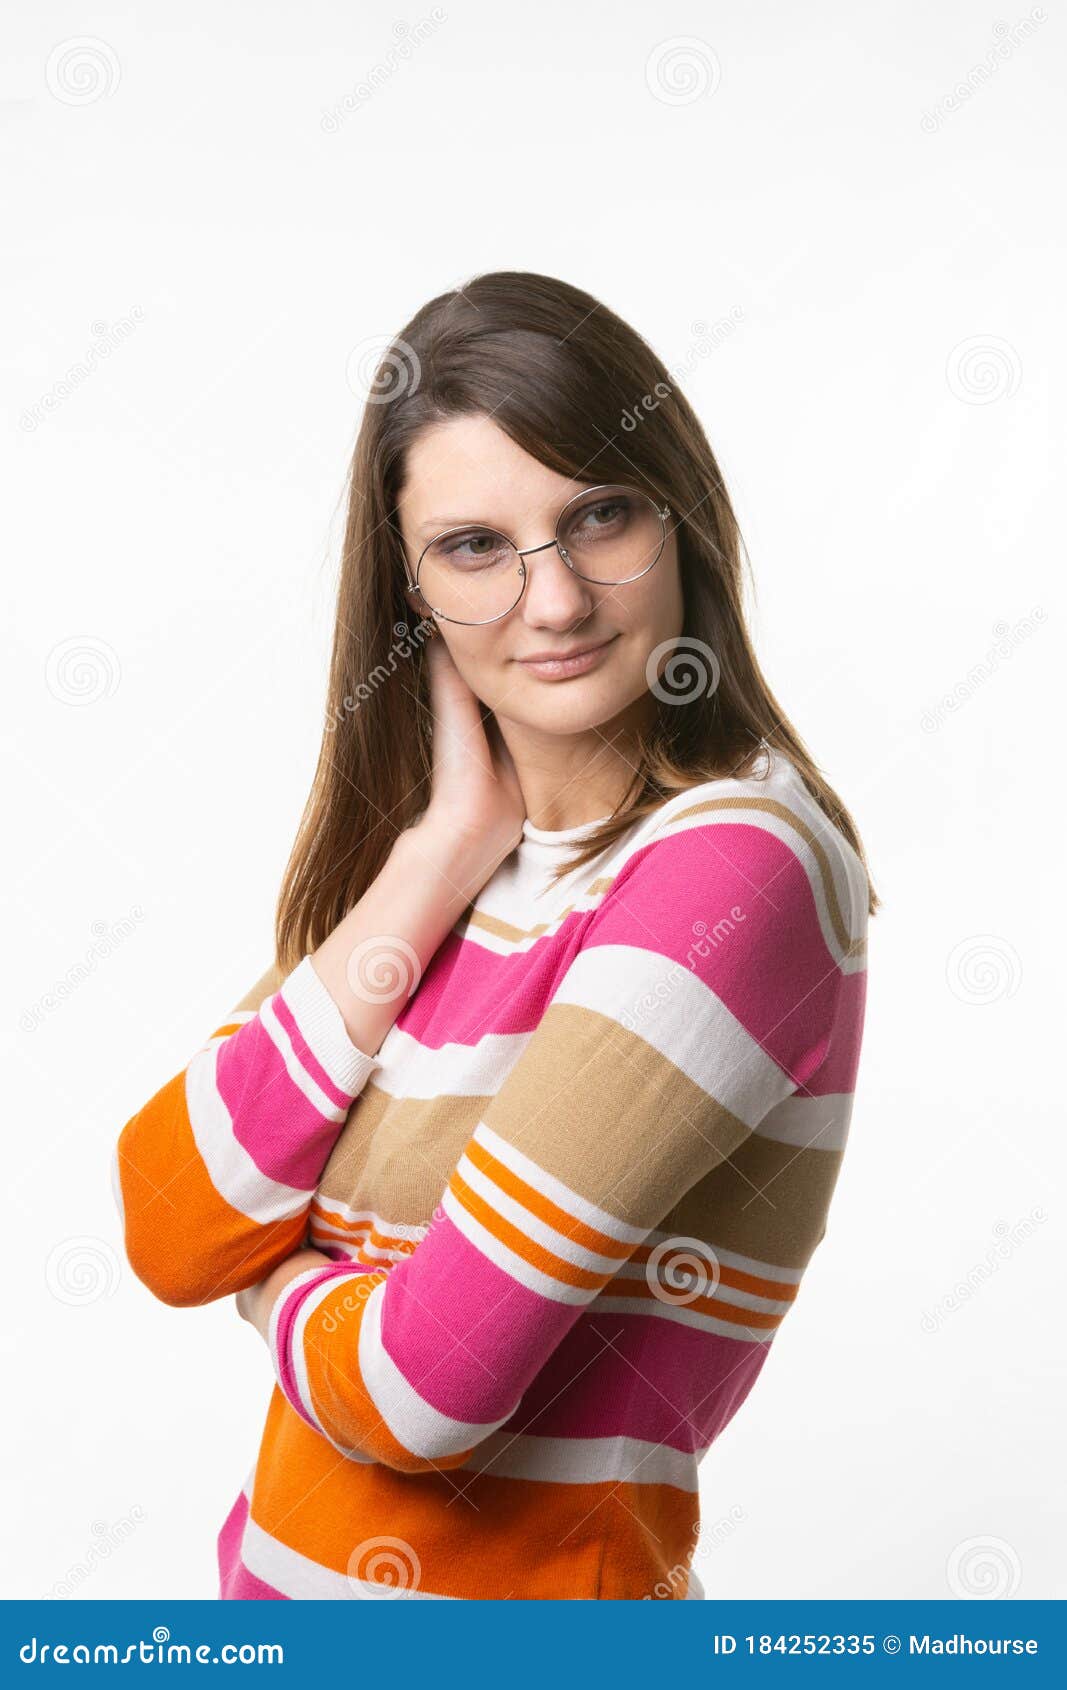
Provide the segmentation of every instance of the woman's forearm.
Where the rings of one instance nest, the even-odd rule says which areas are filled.
[[[351,1041],[368,1055],[375,1055],[439,946],[498,865],[498,851],[486,857],[487,845],[452,835],[424,820],[398,835],[391,852],[372,885],[311,956],[312,964],[340,1011]]]

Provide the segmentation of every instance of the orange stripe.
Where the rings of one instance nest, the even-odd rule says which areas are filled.
[[[669,1306],[673,1303],[703,1315],[708,1315],[751,1328],[769,1330],[778,1327],[785,1315],[745,1309],[713,1297],[703,1296],[686,1300],[669,1297],[658,1297],[646,1281],[616,1276],[605,1294],[613,1297],[628,1297],[635,1301],[646,1300]]]
[[[417,1241],[393,1236],[381,1231],[371,1222],[351,1222],[335,1212],[325,1210],[317,1199],[313,1199],[311,1209],[311,1221],[318,1220],[346,1234],[349,1242],[372,1243],[379,1247],[411,1253],[416,1247]]]
[[[544,1223],[590,1252],[623,1261],[629,1258],[635,1247],[618,1240],[583,1222],[553,1202],[535,1187],[515,1174],[480,1144],[472,1140],[466,1148],[466,1156],[498,1186]]]
[[[118,1162],[125,1212],[125,1249],[135,1271],[142,1269],[153,1292],[168,1302],[205,1303],[254,1283],[302,1244],[307,1221],[303,1212],[283,1221],[259,1225],[229,1204],[213,1184],[193,1138],[186,1102],[185,1072],[175,1075],[125,1126],[118,1140]],[[213,1263],[213,1276],[209,1283],[197,1269],[198,1260]]]
[[[786,1283],[757,1276],[719,1262],[719,1280],[721,1284],[775,1301],[791,1302],[795,1300],[799,1287],[796,1283]],[[641,1246],[631,1259],[649,1261],[654,1247]],[[714,1252],[714,1246],[709,1243],[708,1248]],[[660,1271],[665,1275],[666,1267]]]

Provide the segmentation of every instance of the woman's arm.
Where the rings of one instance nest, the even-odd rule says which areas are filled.
[[[163,1302],[197,1306],[254,1285],[303,1243],[310,1203],[352,1103],[379,1065],[376,1053],[443,939],[519,838],[525,812],[513,765],[497,735],[490,748],[475,701],[439,639],[429,646],[434,727],[432,802],[418,822],[400,834],[375,881],[322,944],[284,979],[269,969],[230,1018],[124,1127],[112,1158],[113,1189],[123,1221],[126,1253],[135,1273]]]
[[[400,835],[374,884],[320,947],[274,989],[270,970],[238,1011],[124,1126],[113,1157],[113,1182],[124,1224],[126,1254],[135,1273],[163,1302],[181,1306],[207,1303],[255,1283],[303,1243],[311,1199],[352,1103],[380,1064],[375,1054],[437,948],[468,904],[478,873],[488,873],[468,846],[451,844],[431,825],[418,824]]]

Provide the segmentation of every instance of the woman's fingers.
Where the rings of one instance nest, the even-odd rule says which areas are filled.
[[[492,771],[481,715],[480,703],[459,672],[441,637],[437,635],[429,644],[431,706],[434,721],[433,756],[435,777],[444,781],[471,775],[473,764],[488,776]]]

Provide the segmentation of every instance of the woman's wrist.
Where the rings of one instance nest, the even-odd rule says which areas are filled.
[[[443,887],[449,887],[457,903],[456,916],[476,896],[517,842],[472,831],[443,815],[435,815],[431,808],[394,841],[394,850],[411,865],[412,871],[436,875]]]
[[[440,944],[498,865],[502,855],[476,839],[446,832],[437,819],[427,816],[399,835],[373,884],[312,955],[312,965],[339,1009],[351,1042],[366,1055],[374,1055],[417,986]]]

